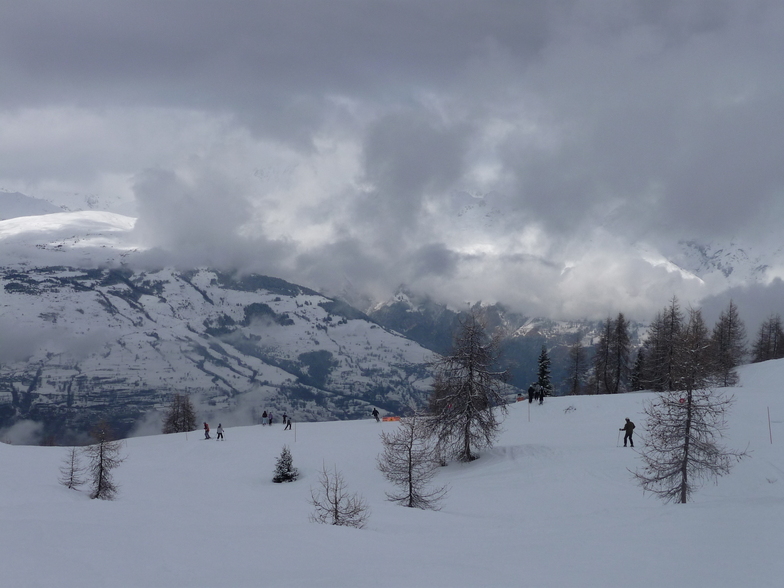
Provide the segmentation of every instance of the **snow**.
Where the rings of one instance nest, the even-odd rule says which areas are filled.
[[[36,266],[57,265],[68,265],[80,267],[95,267],[108,264],[117,265],[128,252],[141,249],[133,230],[136,218],[105,211],[80,211],[76,212],[64,212],[34,216],[21,216],[0,221],[0,266],[7,267],[22,263]]]
[[[688,505],[665,504],[641,491],[628,472],[641,465],[636,450],[617,447],[618,431],[627,416],[637,423],[637,448],[644,432],[643,403],[652,393],[548,399],[542,407],[522,402],[512,405],[496,446],[471,464],[452,464],[440,470],[435,482],[451,486],[440,512],[409,509],[387,502],[383,493],[391,488],[375,467],[380,432],[399,425],[371,420],[296,424],[296,430],[284,431],[282,426],[226,427],[226,442],[204,441],[201,432],[132,438],[123,442],[126,460],[115,472],[120,491],[116,501],[89,500],[87,490],[71,491],[56,482],[68,448],[0,445],[0,464],[5,475],[0,486],[0,545],[3,585],[50,587],[376,586],[691,587],[781,586],[784,571],[781,555],[784,524],[784,401],[784,360],[743,367],[725,444],[752,453],[716,484],[702,487]],[[351,492],[361,492],[372,510],[367,527],[361,530],[310,523],[309,495],[322,466],[341,470]],[[289,445],[301,479],[288,485],[271,483],[275,462],[284,444]],[[768,425],[768,409],[772,418],[772,445]]]

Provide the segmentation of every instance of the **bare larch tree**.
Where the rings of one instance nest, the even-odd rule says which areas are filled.
[[[106,421],[101,421],[93,429],[91,433],[95,443],[84,448],[85,453],[89,461],[88,470],[92,487],[91,498],[97,499],[111,500],[115,498],[118,488],[113,479],[113,470],[121,464],[125,458],[120,457],[121,442],[114,440],[111,429]]]
[[[63,461],[63,465],[60,469],[60,473],[59,482],[63,485],[70,489],[75,489],[85,483],[84,477],[85,469],[81,464],[79,458],[80,451],[75,447],[71,447]]]
[[[419,417],[409,417],[401,419],[399,427],[392,433],[381,432],[381,438],[384,450],[377,460],[378,468],[391,483],[398,487],[398,491],[386,494],[389,500],[408,507],[424,509],[439,510],[438,502],[443,499],[447,491],[447,487],[428,488],[428,484],[432,481],[440,464],[435,452],[432,439]]]
[[[706,480],[716,480],[719,476],[728,474],[733,463],[745,456],[745,452],[736,452],[728,449],[719,442],[726,427],[726,415],[734,399],[717,393],[706,387],[711,374],[712,362],[707,331],[699,311],[691,310],[688,324],[680,331],[673,355],[673,384],[682,389],[664,392],[645,406],[646,422],[646,433],[641,454],[645,466],[633,474],[644,491],[649,491],[668,502],[686,503],[692,492]]]
[[[503,395],[507,373],[495,370],[498,356],[498,338],[488,338],[482,318],[475,313],[471,313],[460,325],[451,351],[434,362],[434,382],[429,404],[428,430],[436,437],[438,451],[462,461],[476,460],[473,449],[491,446],[500,428],[498,413],[507,413]]]

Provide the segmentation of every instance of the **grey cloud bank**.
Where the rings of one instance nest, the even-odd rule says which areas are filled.
[[[784,142],[784,6],[775,1],[504,1],[162,2],[10,2],[0,21],[0,77],[11,82],[0,87],[0,188],[35,196],[52,191],[88,193],[121,204],[139,218],[135,232],[164,259],[235,266],[270,273],[337,294],[348,285],[382,299],[403,282],[455,304],[478,300],[502,301],[529,313],[568,318],[623,312],[646,319],[675,293],[687,301],[744,295],[750,285],[700,282],[640,251],[671,252],[680,239],[744,243],[760,252],[780,250],[778,229],[784,216],[784,169],[779,162]]]

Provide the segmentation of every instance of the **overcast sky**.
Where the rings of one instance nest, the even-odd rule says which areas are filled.
[[[402,283],[455,304],[479,300],[504,302],[526,312],[564,318],[625,313],[647,319],[675,293],[686,302],[718,294],[724,286],[701,283],[657,262],[658,253],[670,254],[682,238],[724,243],[735,240],[764,251],[777,247],[784,207],[784,3],[777,0],[626,0],[210,1],[9,1],[3,3],[0,39],[0,189],[38,195],[53,191],[95,194],[138,219],[136,231],[164,259],[250,268],[336,293],[348,286],[384,299]]]

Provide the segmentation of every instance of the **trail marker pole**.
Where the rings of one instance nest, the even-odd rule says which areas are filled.
[[[616,447],[619,447],[620,441],[620,434],[621,430],[619,430],[618,433],[616,445]]]
[[[771,445],[773,443],[772,438],[772,432],[770,414],[770,410],[768,406],[767,409],[768,417],[769,431],[770,441]]]
[[[528,422],[530,422],[530,412],[531,402],[528,402]]]

